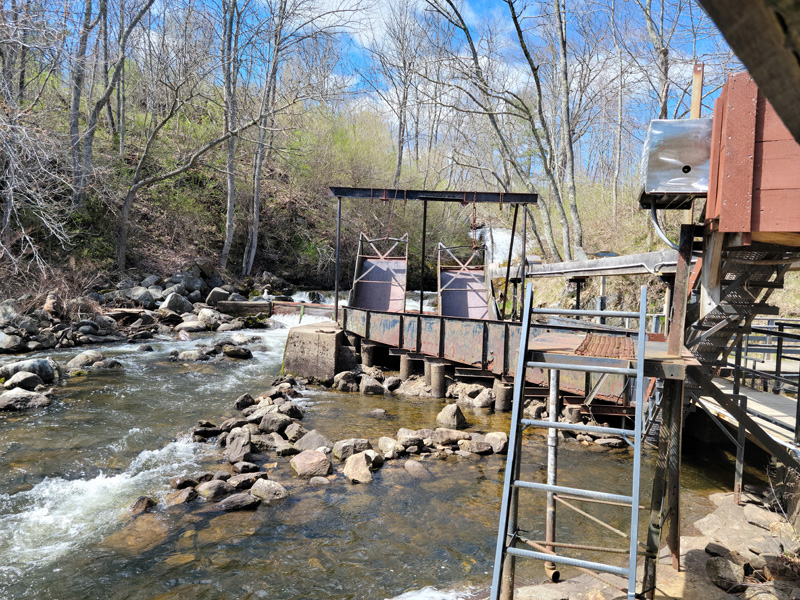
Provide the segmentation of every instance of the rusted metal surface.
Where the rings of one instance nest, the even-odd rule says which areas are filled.
[[[419,317],[420,327],[420,353],[431,356],[440,357],[441,318],[435,317]]]
[[[474,247],[469,246],[447,247],[440,243],[438,247],[438,276],[439,280],[438,299],[438,313],[443,316],[483,319],[489,319],[489,291],[486,279],[486,271],[483,265],[485,261],[485,246]],[[461,258],[464,253],[468,253],[468,258]]]
[[[370,315],[369,326],[369,340],[395,347],[399,347],[402,330],[400,316],[401,315],[380,313],[375,312]]]
[[[635,359],[635,347],[631,338],[626,337],[603,335],[590,332],[586,336],[581,344],[575,351],[576,354],[584,356],[593,356],[598,357]]]
[[[349,304],[355,307],[379,311],[404,312],[406,287],[408,234],[400,238],[388,238],[369,239],[362,232],[360,239],[353,284]]]
[[[484,326],[482,322],[464,321],[444,321],[443,339],[444,357],[455,362],[477,367],[483,367],[483,352],[485,348],[484,339]]]
[[[414,317],[406,315],[403,320],[403,325],[402,348],[411,352],[415,352],[419,351],[419,342],[418,338],[419,334],[419,317]]]

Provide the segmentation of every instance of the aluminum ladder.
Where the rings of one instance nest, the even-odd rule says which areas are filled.
[[[513,560],[517,557],[529,558],[545,561],[545,567],[552,580],[558,581],[557,564],[617,575],[627,579],[627,599],[635,599],[638,541],[643,402],[645,382],[644,373],[647,298],[645,285],[641,289],[639,312],[559,310],[558,314],[577,316],[600,316],[638,319],[639,324],[635,368],[616,367],[593,364],[589,356],[583,364],[530,361],[528,345],[532,314],[553,312],[532,308],[532,285],[527,284],[513,396],[512,417],[502,499],[490,600],[499,600],[513,597],[513,568]],[[595,562],[561,555],[555,552],[555,548],[569,548],[570,544],[557,543],[554,539],[555,521],[555,501],[559,495],[567,495],[583,501],[609,503],[630,507],[630,529],[627,535],[630,544],[620,552],[628,554],[627,566]],[[631,494],[615,494],[556,485],[557,430],[622,436],[634,449]],[[556,405],[558,390],[558,374],[559,370],[616,374],[620,374],[635,378],[635,426],[633,430],[557,422],[557,412],[551,409]],[[548,466],[547,483],[520,480],[521,448],[522,432],[527,427],[548,428]],[[517,523],[517,504],[519,491],[528,489],[547,493],[546,540],[544,544],[525,540]],[[551,402],[548,421],[522,418],[526,368],[542,368],[550,371]],[[530,550],[517,547],[517,542],[524,542],[536,550]],[[596,551],[621,551],[595,547],[581,547]],[[511,574],[509,578],[504,571],[505,566]]]

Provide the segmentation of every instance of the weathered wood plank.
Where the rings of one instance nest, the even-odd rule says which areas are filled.
[[[724,115],[727,98],[727,88],[723,87],[721,94],[715,101],[714,117],[712,128],[712,137],[710,154],[711,158],[710,163],[709,188],[707,196],[706,211],[706,219],[715,219],[719,217],[721,208],[721,203],[718,197],[720,186],[719,180],[720,172],[720,161],[723,156],[721,149],[723,146],[723,142],[721,138],[723,126]]]
[[[751,77],[746,72],[731,76],[726,84],[728,89],[723,136],[725,141],[724,162],[720,168],[720,179],[721,185],[718,193],[722,203],[720,219],[720,231],[733,232],[751,232],[751,220],[756,109],[758,90]]]

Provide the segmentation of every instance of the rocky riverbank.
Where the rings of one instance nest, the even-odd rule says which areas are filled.
[[[89,291],[85,296],[65,300],[52,291],[39,305],[32,296],[0,301],[0,354],[14,354],[103,343],[145,341],[158,334],[171,335],[177,332],[233,331],[246,328],[266,328],[278,326],[263,315],[236,319],[215,309],[220,301],[266,301],[272,299],[290,299],[286,294],[294,291],[293,286],[275,275],[265,272],[258,279],[234,283],[224,281],[207,262],[199,261],[184,271],[170,276],[146,275],[139,279],[126,278],[114,285],[108,284]]]

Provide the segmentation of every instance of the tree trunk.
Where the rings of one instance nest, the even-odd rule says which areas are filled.
[[[235,129],[237,108],[236,103],[236,68],[235,63],[238,59],[238,30],[236,18],[237,8],[237,0],[232,0],[229,4],[225,1],[223,36],[222,45],[225,112],[223,133],[227,133]],[[226,171],[227,193],[225,239],[220,259],[220,268],[225,271],[233,240],[235,204],[235,162],[236,140],[232,135],[227,141]]]
[[[85,9],[72,77],[72,91],[69,118],[70,136],[70,142],[73,176],[73,196],[72,203],[75,210],[80,209],[83,203],[86,181],[86,176],[83,170],[83,162],[81,154],[80,115],[80,108],[85,75],[85,64],[88,39],[91,28],[92,0],[85,0]]]

